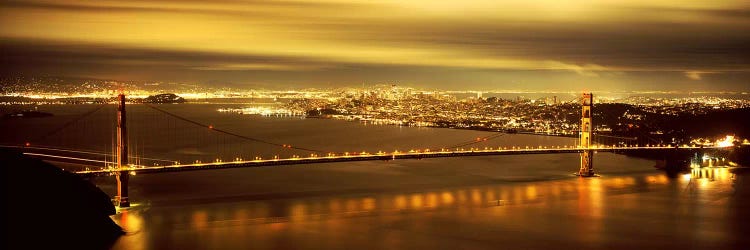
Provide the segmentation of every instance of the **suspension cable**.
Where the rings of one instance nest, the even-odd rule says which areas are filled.
[[[654,142],[657,143],[661,143],[661,141],[653,138],[654,137],[649,136],[641,131],[637,130],[636,130],[639,134],[643,136],[649,140]]]
[[[324,153],[325,151],[300,147],[293,146],[286,144],[282,144],[264,140],[241,135],[227,131],[216,128],[210,125],[208,125],[192,120],[183,117],[169,112],[146,103],[143,103],[148,107],[165,114],[180,120],[202,127],[221,133],[242,139],[249,141],[257,142],[281,147],[295,149],[304,151],[313,152]]]
[[[96,112],[108,104],[102,104],[97,107],[71,120],[51,131],[47,133],[32,140],[33,142],[37,142],[42,140],[59,132],[64,129],[89,116]]]
[[[500,137],[501,137],[508,134],[503,132],[499,132],[492,135],[487,136],[483,137],[478,137],[477,140],[466,141],[452,146],[446,147],[447,148],[453,148],[466,146],[476,144],[482,142]]]
[[[602,137],[612,138],[621,139],[631,140],[635,140],[638,138],[633,137],[629,137],[613,136],[609,135],[595,134],[595,136]]]
[[[8,148],[21,149],[21,150],[25,149],[29,149],[41,151],[48,151],[59,152],[72,153],[86,155],[91,155],[107,157],[108,156],[114,157],[116,155],[102,151],[97,151],[80,149],[64,148],[57,148],[49,146],[28,146],[6,145],[0,145],[0,148]],[[136,159],[143,159],[152,161],[169,162],[175,162],[175,160],[153,158],[143,157],[131,156],[127,158]],[[28,151],[23,153],[29,153]]]

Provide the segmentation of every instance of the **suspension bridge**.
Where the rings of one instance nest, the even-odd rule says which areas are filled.
[[[83,134],[105,133],[110,135],[111,143],[94,142],[90,145],[105,144],[102,150],[85,150],[62,146],[53,147],[43,146],[40,142],[48,142],[57,136],[57,145],[72,141],[85,141],[85,135],[74,138],[65,138],[66,132],[86,118],[98,112],[104,105],[99,106],[66,122],[54,129],[20,145],[10,145],[0,146],[17,148],[27,155],[51,161],[72,162],[85,167],[73,172],[82,176],[115,176],[117,181],[117,196],[113,198],[120,207],[129,207],[128,180],[130,175],[171,172],[235,168],[269,167],[273,166],[363,161],[379,161],[452,157],[489,156],[536,154],[579,154],[581,159],[577,175],[584,177],[596,177],[593,160],[594,152],[615,152],[642,151],[659,152],[666,151],[689,155],[702,155],[705,150],[723,148],[718,146],[638,144],[634,138],[600,135],[594,134],[592,117],[593,95],[585,92],[581,99],[581,120],[578,137],[573,145],[523,146],[476,146],[507,134],[501,132],[442,147],[425,148],[417,150],[368,152],[364,151],[333,152],[277,142],[245,135],[220,128],[152,104],[142,104],[152,112],[131,125],[127,114],[125,94],[117,96],[117,114],[95,119],[96,125],[82,125]],[[249,151],[242,142],[249,142],[256,147],[275,147],[292,153],[288,155],[258,156],[248,158],[238,157],[227,161],[218,157],[184,163],[184,159],[177,160],[151,156],[160,154],[158,148],[150,147],[150,140],[165,140],[167,144],[193,144],[197,145],[216,144],[214,150],[217,155],[236,154]],[[144,126],[151,126],[161,124],[169,127],[164,130]],[[136,126],[135,135],[130,130],[132,125]]]

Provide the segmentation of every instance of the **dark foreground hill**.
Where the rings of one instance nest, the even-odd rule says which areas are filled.
[[[1,199],[4,229],[3,249],[108,249],[124,231],[108,217],[116,212],[108,196],[90,182],[42,161],[26,157],[15,151],[0,150],[0,169],[2,169],[2,195]]]

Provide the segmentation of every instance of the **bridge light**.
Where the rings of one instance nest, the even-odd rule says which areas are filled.
[[[26,147],[29,147],[30,145],[29,141],[28,143],[27,141],[25,144]]]
[[[213,129],[214,128],[213,125],[209,125],[208,127],[209,129]]]

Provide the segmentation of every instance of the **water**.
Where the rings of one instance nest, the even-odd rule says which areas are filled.
[[[579,157],[574,154],[503,156],[343,163],[137,175],[131,177],[130,196],[134,206],[112,217],[130,233],[117,241],[113,249],[354,249],[419,249],[580,248],[662,248],[729,249],[746,247],[750,204],[746,200],[749,189],[746,170],[724,168],[699,169],[673,177],[655,169],[652,161],[607,153],[595,154],[595,167],[602,177],[581,179],[570,175],[578,169]],[[449,146],[491,134],[477,131],[368,125],[332,120],[260,117],[218,113],[214,110],[228,105],[193,104],[160,106],[170,111],[229,131],[283,143],[335,152],[349,151],[406,150],[413,148]],[[292,151],[279,153],[279,148],[227,138],[222,142],[233,146],[211,146],[210,139],[196,140],[177,132],[199,137],[200,131],[150,115],[143,106],[132,105],[132,136],[148,135],[139,139],[142,156],[190,161],[195,158],[211,160],[217,152],[222,158],[297,154],[307,152]],[[18,120],[2,122],[3,136],[3,141],[22,140],[27,136],[46,131],[63,121],[93,107],[83,105],[46,107],[59,115],[52,120]],[[471,147],[523,145],[571,145],[574,139],[526,135],[506,135]],[[91,146],[93,142],[111,143],[107,128],[97,128],[92,124],[83,129],[71,125],[68,137],[80,130],[89,132],[84,139],[59,140],[52,136],[47,141],[95,149],[109,146]],[[110,177],[93,180],[106,192],[114,194],[114,179]],[[170,131],[147,132],[143,129],[157,127],[153,124],[172,126]],[[113,109],[91,119],[105,121]],[[92,135],[101,130],[104,138]]]

